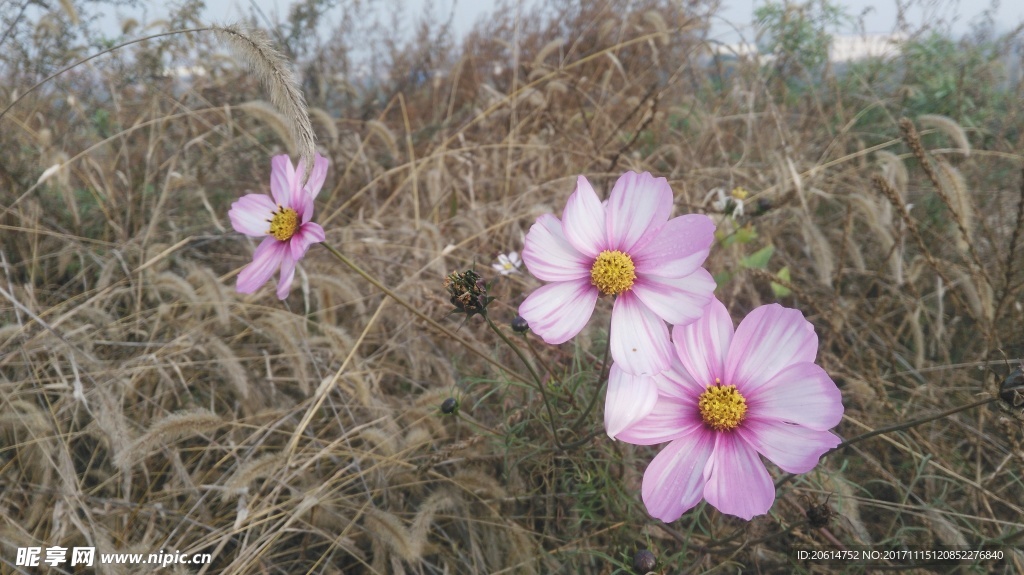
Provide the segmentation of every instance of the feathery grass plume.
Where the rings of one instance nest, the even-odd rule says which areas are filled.
[[[280,469],[285,465],[287,458],[283,452],[265,454],[258,458],[245,461],[237,468],[235,472],[224,484],[225,490],[222,494],[222,499],[227,500],[241,495],[248,492],[249,486],[253,481],[274,475]]]
[[[162,444],[168,444],[176,440],[209,432],[217,429],[225,424],[224,420],[216,414],[206,409],[184,410],[169,414],[151,425],[149,429],[137,439],[126,449],[115,457],[114,465],[126,472],[135,462],[144,458],[156,447]]]
[[[889,254],[886,260],[894,277],[899,277],[900,264],[897,259],[902,256],[900,251],[892,248],[895,241],[890,230],[892,224],[891,219],[887,221],[880,216],[880,205],[888,207],[891,213],[891,206],[885,200],[868,198],[865,194],[851,193],[848,197],[848,201],[853,205],[855,212],[861,215],[861,219],[871,228],[873,235],[884,249],[889,250]],[[868,268],[862,249],[868,247],[863,241],[847,241],[846,246],[846,255],[851,257],[854,268],[862,272]]]
[[[50,420],[43,411],[33,404],[27,401],[16,399],[5,402],[3,411],[0,415],[0,430],[7,429],[28,431],[34,437],[51,432]]]
[[[289,154],[293,154],[297,153],[296,142],[290,123],[287,118],[267,102],[260,100],[253,100],[235,106],[247,114],[258,120],[274,131],[284,144],[287,149]]]
[[[965,548],[969,548],[969,542],[961,529],[954,523],[944,517],[942,512],[934,508],[928,508],[925,512],[925,522],[931,526],[931,532],[935,534],[939,541],[944,545]]]
[[[428,445],[434,442],[434,437],[430,430],[423,426],[414,426],[407,432],[402,441],[403,447],[403,451],[415,451],[420,450],[423,446]]]
[[[543,67],[546,59],[554,52],[561,49],[567,42],[566,38],[557,38],[549,42],[539,50],[533,60],[532,65],[535,68]]]
[[[945,161],[938,160],[938,171],[940,180],[949,194],[949,207],[954,213],[960,232],[957,236],[956,241],[957,248],[964,254],[968,254],[971,248],[970,244],[974,229],[974,210],[969,195],[966,181],[959,170]]]
[[[927,156],[919,135],[913,122],[904,116],[898,122],[902,137],[904,141],[908,146],[919,163],[921,168],[929,179],[941,196],[943,192],[941,184]]]
[[[197,306],[199,303],[199,299],[192,285],[187,281],[176,273],[169,271],[164,271],[156,275],[151,284],[153,288],[152,293],[158,293],[162,292],[172,297],[172,302],[177,299],[181,299],[188,303],[186,307]]]
[[[923,127],[937,129],[949,137],[964,156],[969,158],[971,151],[971,147],[965,131],[957,122],[946,116],[935,114],[925,114],[917,117],[917,122]]]
[[[325,341],[329,342],[329,347],[335,351],[341,358],[350,351],[355,341],[345,328],[341,327],[330,321],[325,321],[318,324],[318,329],[322,331],[324,335],[322,338],[317,338],[318,341]]]
[[[231,323],[231,312],[228,302],[232,299],[226,290],[224,285],[217,277],[210,268],[204,265],[190,263],[185,266],[188,272],[186,277],[189,282],[198,286],[196,290],[197,294],[205,304],[206,309],[213,312],[219,326],[223,329],[229,328]]]
[[[831,286],[833,281],[836,262],[832,246],[825,235],[811,218],[801,218],[802,223],[801,230],[805,244],[813,261],[816,274],[822,285]]]
[[[234,388],[243,405],[255,409],[259,406],[248,406],[250,396],[249,375],[233,350],[225,342],[215,335],[207,333],[203,338],[206,353],[216,361],[218,367]]]
[[[61,8],[71,24],[77,26],[79,23],[79,16],[74,4],[73,0],[59,0]]]
[[[360,430],[359,437],[368,442],[376,448],[379,448],[382,454],[388,456],[394,456],[398,451],[397,429],[389,432],[376,427],[371,427]]]
[[[377,120],[369,120],[365,122],[365,127],[369,130],[369,134],[376,135],[386,146],[392,157],[396,157],[400,154],[397,143],[397,138],[386,124]]]
[[[497,501],[504,499],[507,495],[506,489],[492,476],[476,468],[464,468],[458,470],[451,478],[452,482],[460,488],[477,496]]]
[[[316,298],[319,308],[316,313],[321,317],[322,321],[336,324],[340,323],[340,317],[363,317],[366,312],[365,301],[364,297],[350,277],[339,274],[325,274],[309,272],[309,280],[313,288],[311,292]]]
[[[283,364],[291,368],[293,381],[302,395],[308,396],[310,392],[309,383],[310,379],[308,370],[309,356],[306,349],[300,346],[298,342],[303,342],[307,336],[304,329],[305,318],[296,315],[288,311],[276,308],[263,314],[253,323],[270,335],[270,341],[282,348],[282,353]],[[274,381],[287,381],[278,376]]]
[[[0,325],[0,348],[9,349],[14,349],[7,347],[12,343],[14,338],[17,337],[23,328],[22,326],[12,322],[6,325]]]
[[[655,28],[659,35],[658,39],[663,45],[667,45],[670,40],[668,29],[668,27],[663,16],[657,10],[650,10],[643,13],[643,20]]]
[[[389,551],[405,561],[411,563],[418,561],[422,556],[427,544],[427,534],[436,514],[453,506],[454,502],[448,493],[441,491],[432,494],[423,503],[418,510],[411,526],[407,528],[397,516],[389,512],[377,509],[368,509],[363,526],[376,538],[384,544]]]
[[[307,179],[314,165],[315,137],[305,100],[294,74],[284,56],[273,47],[268,37],[263,31],[246,29],[237,25],[222,27],[213,27],[215,34],[223,41],[234,48],[245,60],[267,88],[271,102],[287,120],[298,155],[304,160],[306,169],[303,180]]]
[[[93,426],[98,428],[107,444],[112,457],[116,461],[121,454],[127,451],[134,438],[130,430],[124,413],[112,395],[111,390],[105,386],[96,386],[91,391],[89,396],[94,406],[93,412],[94,418],[87,431]]]
[[[906,198],[907,188],[909,180],[909,175],[905,164],[899,156],[891,152],[884,150],[880,150],[875,153],[876,159],[881,167],[883,176],[894,190],[899,194],[901,198]],[[892,221],[892,206],[887,202],[880,202],[879,205],[881,206],[879,214],[886,225],[891,225]]]
[[[332,142],[336,142],[339,137],[339,131],[335,121],[326,110],[318,107],[314,107],[309,109],[312,118],[315,118],[318,123],[325,129]]]

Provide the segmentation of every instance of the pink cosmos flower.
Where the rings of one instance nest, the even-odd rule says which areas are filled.
[[[679,358],[672,368],[654,379],[658,393],[656,404],[642,420],[614,434],[616,438],[633,444],[646,445],[670,442],[653,460],[644,473],[641,495],[650,515],[667,522],[674,521],[704,498],[721,512],[748,519],[768,511],[776,497],[773,482],[758,453],[788,473],[810,472],[823,454],[840,443],[840,439],[828,430],[839,423],[843,413],[840,391],[824,370],[814,363],[818,342],[812,326],[799,311],[772,304],[754,309],[735,329],[726,307],[715,299],[698,322],[673,328],[673,341]],[[609,392],[627,404],[645,401],[623,393],[609,379]]]
[[[314,208],[314,200],[324,183],[329,163],[327,159],[316,153],[313,170],[305,186],[300,186],[306,164],[301,159],[296,169],[286,154],[272,157],[271,186],[272,198],[262,194],[247,194],[232,204],[229,214],[233,229],[251,237],[265,237],[254,253],[252,262],[238,274],[237,292],[252,293],[268,281],[275,271],[281,269],[276,295],[282,300],[287,297],[294,277],[296,262],[302,258],[310,245],[324,241],[325,233],[320,225],[310,221]]]
[[[549,344],[560,344],[576,336],[589,321],[599,295],[614,295],[610,333],[610,352],[617,366],[628,374],[657,374],[669,366],[672,356],[666,322],[679,325],[696,321],[711,298],[716,284],[709,273],[701,267],[709,252],[715,226],[707,215],[691,214],[670,219],[674,197],[666,179],[629,171],[618,179],[607,201],[602,203],[586,178],[580,175],[575,192],[570,197],[560,220],[552,215],[542,215],[528,232],[522,256],[531,274],[548,283],[535,291],[520,305],[519,314],[527,320],[531,329]]]

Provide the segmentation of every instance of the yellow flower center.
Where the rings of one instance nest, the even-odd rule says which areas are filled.
[[[635,266],[630,256],[618,250],[613,251],[605,250],[598,255],[591,269],[591,280],[593,285],[597,287],[603,295],[616,295],[630,289],[633,285],[636,278]]]
[[[273,218],[269,220],[270,226],[268,233],[281,241],[286,241],[292,237],[299,227],[299,220],[297,212],[291,208],[284,208],[278,204],[278,211],[274,212]]]
[[[730,431],[738,427],[744,418],[747,410],[746,400],[737,390],[735,385],[722,386],[716,378],[716,385],[707,388],[699,397],[698,406],[702,419],[707,426],[716,431]]]
[[[733,189],[729,194],[734,198],[740,200],[745,200],[749,196],[749,192],[741,186]]]

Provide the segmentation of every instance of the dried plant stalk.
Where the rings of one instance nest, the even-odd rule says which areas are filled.
[[[224,27],[214,27],[214,31],[220,39],[238,51],[267,88],[272,103],[288,122],[300,158],[305,161],[304,179],[311,173],[315,148],[315,136],[305,100],[298,83],[284,56],[273,47],[266,35],[263,31],[245,29],[236,25]]]

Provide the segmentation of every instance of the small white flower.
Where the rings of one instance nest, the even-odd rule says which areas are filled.
[[[743,199],[736,196],[741,195],[746,196],[745,192],[737,194],[735,191],[729,195],[726,194],[723,188],[715,188],[709,192],[705,198],[705,203],[713,195],[718,198],[711,204],[712,208],[718,212],[738,218],[744,216],[744,204]],[[743,188],[737,188],[739,191]]]
[[[519,272],[522,262],[517,251],[512,251],[507,255],[503,254],[499,254],[497,263],[492,264],[493,268],[502,275],[508,275]]]

